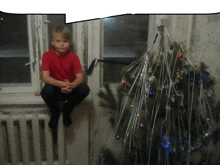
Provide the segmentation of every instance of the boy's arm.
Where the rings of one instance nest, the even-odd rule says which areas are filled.
[[[71,87],[72,89],[76,87],[83,82],[83,73],[77,73],[76,75],[76,79],[71,83]]]
[[[61,81],[55,79],[50,76],[50,71],[42,71],[42,78],[44,82],[55,86],[61,87],[61,88],[67,85],[67,82]]]
[[[66,87],[61,88],[61,91],[65,93],[67,92],[71,92],[73,88],[77,87],[77,86],[83,82],[83,74],[81,73],[77,73],[76,75],[76,79],[71,83],[68,82],[70,81],[66,80],[65,82],[69,83],[69,85],[65,86]]]

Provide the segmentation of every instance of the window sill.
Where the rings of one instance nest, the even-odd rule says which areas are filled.
[[[40,97],[42,96],[35,96],[35,93],[31,92],[33,93],[26,93],[8,94],[0,94],[0,114],[11,113],[15,114],[26,113],[34,113],[32,112],[40,113],[44,113],[48,112],[47,107],[42,98]]]
[[[26,93],[24,94],[0,94],[0,105],[28,105],[33,104],[31,105],[35,104],[40,105],[45,104],[42,98],[40,97],[42,96],[35,96],[35,94],[33,93]]]
[[[32,112],[41,113],[47,113],[48,111],[48,109],[46,105],[41,96],[35,96],[35,94],[33,93],[25,93],[21,94],[0,94],[0,114],[11,113],[16,113],[14,114],[21,113],[34,113]],[[84,104],[89,103],[91,104],[92,103],[92,99],[91,95],[88,95],[83,101]]]
[[[42,98],[41,96],[37,96],[33,93],[26,93],[24,94],[0,94],[0,105],[45,105],[45,103]],[[85,102],[92,102],[92,97],[93,96],[89,95],[82,101]]]

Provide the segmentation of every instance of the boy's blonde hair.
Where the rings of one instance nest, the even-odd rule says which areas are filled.
[[[55,27],[52,31],[52,37],[54,37],[54,34],[57,33],[61,33],[64,38],[69,42],[71,43],[72,39],[72,33],[71,32],[67,27],[63,26],[57,26],[59,27]]]

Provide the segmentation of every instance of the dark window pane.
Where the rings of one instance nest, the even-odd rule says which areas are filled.
[[[30,65],[24,65],[26,64],[30,64],[29,61],[30,56],[29,51],[28,33],[27,24],[27,15],[22,15],[8,14],[0,12],[0,83],[29,83],[31,82],[31,78]]]
[[[138,47],[142,46],[147,43],[148,33],[148,20],[149,16],[147,15],[125,15],[121,16],[113,17],[103,19],[104,36],[104,41],[103,58],[106,60],[121,61],[130,63],[135,60],[136,52]],[[121,71],[125,66],[126,65],[112,64],[108,64],[104,63],[103,72],[103,81],[106,82],[120,82],[121,80],[121,74],[120,76]]]

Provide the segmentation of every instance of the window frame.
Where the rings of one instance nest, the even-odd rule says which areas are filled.
[[[27,31],[28,35],[29,51],[30,54],[29,59],[30,59],[28,64],[26,65],[30,65],[31,86],[25,87],[24,84],[26,83],[17,83],[13,84],[16,86],[1,87],[1,82],[0,85],[0,94],[10,94],[27,93],[40,92],[41,87],[42,85],[40,69],[41,61],[41,56],[45,49],[47,49],[48,45],[49,44],[44,44],[48,42],[47,26],[46,22],[47,16],[45,15],[27,15]],[[38,43],[36,43],[36,40],[38,40]]]

